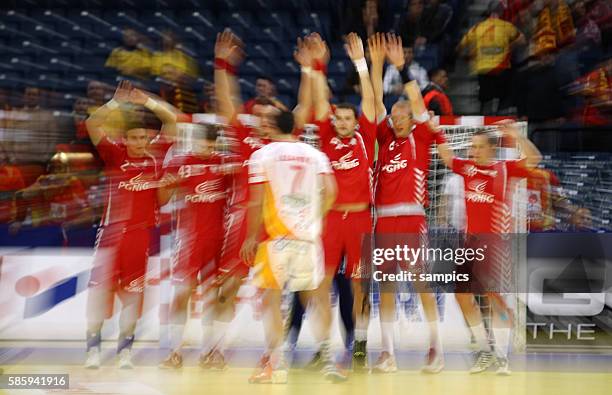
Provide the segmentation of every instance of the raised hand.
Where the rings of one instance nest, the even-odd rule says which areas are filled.
[[[329,50],[325,42],[318,33],[312,33],[307,36],[306,40],[308,48],[312,56],[313,60],[316,60],[326,64],[329,60],[330,55]]]
[[[244,53],[242,49],[243,45],[242,41],[228,29],[217,35],[214,52],[216,57],[224,60],[234,65],[236,65],[240,63],[244,57]]]
[[[119,82],[119,83],[114,94],[113,99],[117,101],[118,102],[127,102],[129,99],[130,93],[132,89],[132,85],[130,81],[124,80],[123,80]]]
[[[498,129],[502,134],[504,136],[513,138],[517,138],[519,135],[518,129],[515,122],[511,120],[507,119],[505,120],[499,121],[495,123]]]
[[[376,33],[368,38],[368,50],[370,55],[370,59],[373,66],[377,65],[382,67],[384,63],[386,54],[386,48],[385,50],[386,40],[384,34],[380,33]]]
[[[363,44],[361,38],[355,33],[349,33],[345,38],[345,43],[344,47],[349,57],[353,62],[359,59],[363,59],[365,56]]]
[[[405,58],[402,43],[401,37],[391,33],[387,33],[386,46],[386,56],[389,63],[393,64],[396,68],[401,70],[404,66],[405,62]]]
[[[129,94],[129,98],[128,98],[131,103],[140,105],[144,105],[149,98],[149,97],[150,96],[140,89],[135,88],[131,90]]]
[[[294,59],[300,66],[305,67],[310,67],[312,63],[312,55],[307,45],[307,41],[298,37],[296,50],[294,52]]]

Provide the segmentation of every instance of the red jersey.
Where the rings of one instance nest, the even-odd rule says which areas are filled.
[[[508,202],[507,194],[509,189],[509,182],[512,177],[521,178],[528,177],[529,171],[524,165],[523,160],[507,160],[499,161],[487,166],[480,166],[472,160],[453,158],[452,171],[463,177],[465,196],[467,225],[466,230],[468,234],[479,234],[490,233],[499,234],[511,232],[511,212]]]
[[[338,136],[334,129],[331,119],[316,123],[319,128],[321,151],[327,155],[333,169],[338,188],[338,193],[335,203],[339,204],[354,203],[372,203],[372,168],[374,160],[374,156],[376,133],[376,125],[370,121],[362,114],[358,120],[358,127],[353,136],[342,138]]]
[[[105,204],[105,210],[102,220],[103,225],[121,223],[129,227],[149,227],[154,225],[157,206],[157,190],[159,178],[160,162],[152,155],[148,153],[142,157],[133,158],[128,156],[127,149],[124,144],[110,140],[105,136],[96,147],[105,165],[105,173],[109,181],[108,193]]]
[[[430,150],[433,143],[442,144],[446,142],[444,135],[432,131],[427,124],[417,124],[413,127],[413,131],[406,137],[399,138],[395,135],[387,117],[378,127],[377,137],[379,146],[378,162],[376,168],[376,184],[375,201],[378,217],[409,215],[425,215],[424,207],[428,206],[428,177],[431,154]]]
[[[236,120],[232,123],[232,127],[230,132],[237,141],[238,145],[236,150],[239,160],[243,162],[242,167],[234,176],[231,187],[230,205],[245,204],[248,202],[248,160],[253,153],[271,141],[267,138],[263,138],[254,133],[253,129]]]
[[[228,178],[223,170],[223,158],[216,154],[206,158],[202,158],[192,155],[182,155],[172,158],[165,168],[174,173],[178,173],[178,221],[177,226],[180,231],[195,232],[199,234],[219,237],[222,232],[224,220],[224,213],[228,192]]]

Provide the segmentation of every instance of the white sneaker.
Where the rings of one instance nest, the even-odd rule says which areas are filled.
[[[84,366],[85,366],[86,369],[98,369],[100,366],[100,349],[97,347],[92,347],[87,353],[87,358]]]
[[[132,369],[135,367],[134,366],[131,359],[131,351],[128,349],[124,349],[120,352],[119,357],[118,367],[121,369]]]
[[[487,351],[479,351],[477,355],[477,359],[476,361],[470,370],[470,374],[480,373],[485,371],[494,364],[495,360],[495,356],[491,352]]]
[[[502,376],[507,376],[511,375],[511,371],[509,370],[509,366],[508,359],[499,357],[497,359],[497,365],[498,367],[496,371],[496,374]]]
[[[438,373],[443,370],[444,366],[444,359],[442,354],[438,352],[435,348],[430,348],[426,358],[426,362],[425,366],[423,366],[421,370],[423,373],[434,374]]]
[[[383,351],[374,365],[372,369],[372,373],[393,373],[397,371],[397,367],[396,362],[394,356],[387,352],[388,351]]]

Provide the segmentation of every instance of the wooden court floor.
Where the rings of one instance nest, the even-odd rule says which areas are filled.
[[[32,395],[55,394],[132,394],[137,395],[178,394],[221,394],[225,395],[260,394],[348,395],[365,394],[385,395],[389,394],[466,395],[516,395],[520,394],[563,395],[612,395],[612,372],[588,373],[544,371],[518,371],[507,377],[496,376],[493,371],[471,376],[465,371],[446,370],[436,375],[426,375],[416,371],[400,371],[390,375],[353,374],[346,383],[334,384],[326,382],[319,374],[297,369],[290,371],[289,384],[263,385],[249,384],[247,380],[251,372],[249,368],[231,368],[222,372],[204,371],[197,367],[185,367],[178,371],[165,371],[152,366],[138,367],[130,371],[120,370],[111,366],[105,366],[94,372],[75,365],[29,365],[11,366],[3,365],[4,373],[68,373],[70,377],[70,390],[0,390],[1,394]]]

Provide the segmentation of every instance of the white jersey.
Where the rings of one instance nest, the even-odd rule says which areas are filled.
[[[321,152],[309,145],[299,142],[274,142],[263,147],[254,153],[249,160],[249,184],[265,183],[264,212],[264,222],[268,236],[272,239],[285,238],[292,238],[300,240],[314,241],[319,239],[322,231],[322,174],[333,174],[328,158]]]

